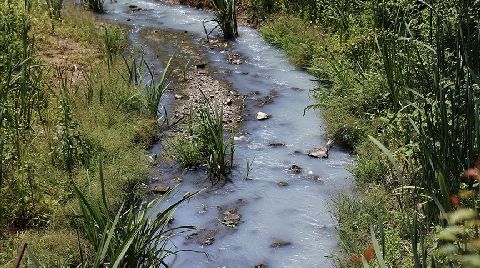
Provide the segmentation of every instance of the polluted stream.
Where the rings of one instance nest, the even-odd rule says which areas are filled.
[[[236,131],[234,168],[227,182],[212,186],[203,172],[182,170],[174,163],[160,163],[151,172],[152,179],[159,178],[171,185],[179,184],[168,200],[178,200],[187,192],[203,191],[177,209],[172,227],[187,225],[198,226],[197,230],[175,236],[172,241],[179,250],[187,250],[166,260],[171,267],[333,267],[332,253],[336,250],[338,240],[335,233],[335,221],[329,211],[329,205],[336,194],[351,191],[350,174],[347,169],[353,162],[352,156],[335,145],[328,151],[328,158],[313,158],[304,153],[327,144],[324,134],[324,124],[318,111],[312,110],[304,112],[305,107],[313,103],[308,91],[318,86],[313,77],[291,65],[284,54],[265,42],[256,30],[248,27],[239,27],[240,37],[229,44],[229,51],[220,52],[207,46],[202,47],[210,71],[215,79],[227,81],[238,94],[245,97],[242,122]],[[135,1],[119,0],[113,3],[105,1],[107,12],[103,18],[129,27],[129,43],[142,46],[145,60],[159,71],[164,63],[156,54],[159,48],[146,41],[141,31],[152,30],[187,33],[195,43],[201,44],[205,36],[202,21],[213,19],[210,13],[183,6],[172,5],[154,1]],[[232,64],[226,60],[229,53],[240,55],[241,64]],[[272,115],[268,120],[257,120],[256,116],[259,111]],[[163,146],[159,143],[152,148],[152,153],[163,154]],[[176,101],[172,92],[164,101],[172,107]],[[174,54],[173,47],[165,47],[164,51]],[[247,180],[247,162],[251,163]],[[266,100],[260,106],[258,100]]]

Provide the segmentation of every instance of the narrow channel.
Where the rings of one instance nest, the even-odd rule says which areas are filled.
[[[191,250],[207,253],[182,252],[168,260],[171,267],[253,267],[262,264],[272,267],[333,267],[332,254],[338,243],[335,232],[335,221],[329,211],[329,205],[334,195],[351,190],[348,168],[353,162],[353,158],[344,150],[336,145],[329,151],[329,158],[312,158],[304,153],[313,148],[326,145],[327,141],[324,136],[325,127],[318,110],[309,110],[304,114],[305,107],[313,103],[309,91],[318,86],[313,77],[292,65],[283,53],[265,42],[256,30],[248,27],[239,27],[240,38],[230,44],[231,52],[242,56],[243,64],[231,64],[226,61],[227,55],[205,46],[204,53],[211,71],[216,79],[228,81],[235,91],[245,97],[244,119],[236,134],[235,169],[229,177],[230,181],[221,187],[213,186],[202,176],[194,171],[179,171],[176,167],[154,169],[157,177],[182,178],[176,190],[177,198],[187,192],[208,188],[176,211],[174,225],[194,225],[199,227],[196,238],[190,233],[179,235],[173,241],[179,250]],[[199,44],[205,36],[202,21],[212,19],[211,14],[188,7],[172,5],[154,1],[137,1],[119,0],[113,3],[105,1],[107,12],[105,19],[130,26],[129,41],[144,47],[145,58],[152,64],[161,66],[153,52],[158,48],[149,46],[140,33],[147,29],[187,33]],[[236,209],[241,219],[235,229],[221,224],[222,212],[230,208]],[[260,111],[271,115],[271,119],[259,121],[255,115]],[[272,101],[259,107],[256,100],[271,96]],[[249,180],[245,180],[247,161],[253,162]],[[293,164],[301,169],[296,172],[291,171]],[[136,12],[132,12],[130,5],[137,6]],[[207,243],[203,240],[213,238]],[[170,96],[169,101],[176,101]]]

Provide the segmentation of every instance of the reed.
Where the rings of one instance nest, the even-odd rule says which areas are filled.
[[[108,67],[110,70],[116,57],[120,52],[123,48],[125,43],[125,38],[123,33],[120,28],[114,27],[104,27],[104,49],[107,61]]]
[[[157,119],[159,118],[159,108],[162,98],[164,94],[168,89],[170,83],[169,81],[172,70],[171,69],[171,64],[173,57],[171,57],[168,62],[164,69],[160,80],[155,80],[153,75],[150,71],[151,78],[150,82],[146,86],[145,88],[147,104],[147,109],[154,118]],[[149,70],[148,65],[146,65]]]
[[[170,144],[170,153],[174,159],[180,163],[183,167],[189,168],[193,168],[203,164],[207,165],[209,177],[212,183],[217,183],[223,178],[228,175],[233,167],[233,163],[235,150],[233,135],[226,135],[223,122],[223,106],[212,103],[201,91],[204,100],[199,107],[191,107],[187,122],[188,128],[188,137],[176,139]]]
[[[197,123],[196,128],[196,134],[201,145],[201,150],[206,158],[209,172],[211,179],[216,182],[223,176],[228,174],[233,166],[234,148],[233,136],[225,137],[225,134],[223,120],[223,106],[212,104],[206,96],[202,93],[204,100],[204,104],[197,109],[198,115],[194,118]]]
[[[212,0],[213,3],[216,9],[215,13],[216,17],[214,21],[218,24],[223,33],[223,37],[228,40],[237,38],[238,36],[237,13],[237,4],[235,0]],[[208,39],[208,34],[207,37]]]

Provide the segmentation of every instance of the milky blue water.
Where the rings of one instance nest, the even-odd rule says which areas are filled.
[[[228,184],[218,190],[203,193],[178,209],[175,215],[175,225],[195,225],[201,227],[227,229],[215,220],[220,216],[217,207],[231,207],[243,200],[239,210],[242,221],[235,231],[223,231],[223,235],[216,237],[212,245],[207,246],[185,240],[184,235],[173,239],[179,249],[203,251],[209,255],[186,252],[168,260],[172,267],[251,267],[262,262],[270,267],[332,267],[333,263],[330,257],[338,242],[335,232],[335,221],[329,212],[329,204],[333,196],[341,192],[349,192],[351,187],[347,168],[353,161],[352,157],[338,147],[333,148],[328,159],[316,159],[297,153],[327,144],[323,135],[325,127],[318,111],[307,111],[304,116],[304,108],[313,102],[309,95],[309,90],[317,86],[310,75],[294,67],[283,53],[265,42],[255,29],[240,27],[240,36],[232,45],[233,50],[246,58],[242,65],[231,65],[225,60],[226,55],[215,50],[205,49],[211,68],[216,71],[216,77],[229,81],[242,96],[258,90],[256,98],[268,96],[273,89],[278,95],[272,103],[260,108],[254,106],[252,100],[247,99],[246,120],[240,130],[244,137],[236,141],[235,169]],[[189,31],[199,43],[205,32],[201,22],[212,18],[211,14],[188,7],[169,5],[153,1],[136,1],[118,0],[118,3],[106,3],[107,13],[104,18],[133,26],[129,36],[130,41],[139,45],[144,45],[139,32],[147,27],[175,31]],[[207,184],[194,173],[185,171],[175,199],[189,191],[195,191]],[[270,244],[277,240],[291,241],[292,245],[281,248],[271,248]],[[304,167],[304,174],[291,174],[286,170],[293,164]],[[272,115],[271,119],[257,122],[255,115],[259,110]],[[244,180],[246,173],[246,162],[253,160],[253,166],[249,176],[252,180]],[[145,45],[145,52],[149,60],[154,60],[152,49]],[[286,147],[270,148],[268,143],[285,143]],[[128,5],[135,5],[143,9],[132,14]],[[290,184],[284,188],[277,185],[279,180],[285,180]],[[318,175],[321,181],[305,178],[309,175]]]

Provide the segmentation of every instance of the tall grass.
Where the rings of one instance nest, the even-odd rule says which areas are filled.
[[[223,176],[229,173],[233,165],[234,149],[233,136],[225,137],[223,118],[223,105],[213,104],[203,94],[205,103],[197,109],[198,114],[195,118],[196,124],[196,134],[202,147],[201,151],[207,159],[207,164],[210,176],[212,179],[217,181]]]
[[[61,86],[58,109],[59,117],[57,128],[57,144],[52,149],[53,161],[60,164],[68,173],[72,180],[74,170],[79,164],[88,167],[93,153],[93,148],[85,139],[80,132],[78,123],[73,118],[72,103],[67,82],[67,78],[63,71],[59,69],[58,74],[60,78]]]
[[[0,191],[6,200],[14,195],[25,200],[13,205],[23,205],[18,209],[27,215],[35,205],[36,197],[34,193],[35,178],[32,174],[31,167],[28,163],[24,162],[24,154],[29,145],[33,131],[33,124],[44,111],[46,106],[45,92],[43,90],[43,72],[42,67],[34,57],[35,38],[30,34],[31,22],[29,13],[33,4],[28,0],[21,2],[3,1],[0,7],[0,15],[2,19],[0,26],[2,30],[0,34],[0,145]],[[5,215],[0,221],[3,225],[18,220],[19,228],[33,223],[28,217],[9,218],[14,216],[7,208],[11,205],[0,200],[0,214]]]
[[[179,253],[170,240],[175,234],[196,228],[192,226],[182,226],[174,228],[169,227],[176,208],[197,193],[188,193],[182,198],[155,215],[151,214],[164,201],[164,197],[149,202],[143,201],[139,203],[135,203],[126,208],[124,202],[116,212],[111,210],[107,200],[103,175],[100,175],[102,195],[101,199],[92,198],[83,192],[74,184],[74,189],[79,201],[81,212],[80,224],[82,232],[93,245],[96,252],[93,263],[88,266],[97,267],[103,267],[107,265],[114,267],[169,267],[164,261],[166,257]],[[99,173],[104,174],[101,163]]]
[[[124,35],[120,28],[116,27],[104,27],[104,49],[106,56],[108,67],[110,70],[112,68],[112,64],[119,53],[124,47],[125,42],[124,37]]]
[[[214,21],[216,22],[222,31],[224,38],[228,40],[238,37],[237,13],[237,4],[235,0],[212,0],[213,3],[216,9],[215,13],[216,17]],[[208,39],[208,34],[207,37]]]
[[[158,120],[159,114],[159,108],[161,100],[164,94],[169,86],[169,81],[171,73],[171,64],[173,57],[171,57],[168,62],[164,69],[161,77],[159,81],[155,80],[153,75],[150,71],[151,79],[147,84],[145,89],[146,93],[147,105],[147,109],[154,118]],[[148,65],[147,66],[148,69]]]
[[[46,0],[47,8],[47,12],[49,17],[51,21],[51,29],[53,33],[55,28],[55,24],[61,17],[61,11],[63,7],[63,0]]]
[[[223,106],[213,103],[202,93],[204,99],[199,107],[191,107],[188,119],[188,137],[174,140],[171,144],[171,154],[183,167],[192,168],[203,164],[207,165],[209,177],[213,183],[217,183],[223,178],[228,175],[233,167],[233,162],[235,150],[233,135],[226,135],[223,120]]]
[[[391,111],[396,114],[391,120],[396,123],[391,127],[402,126],[412,131],[397,131],[394,142],[388,140],[386,134],[383,138],[395,152],[395,157],[400,158],[400,163],[396,162],[392,153],[376,140],[376,144],[387,154],[394,167],[394,177],[398,178],[398,200],[404,216],[404,223],[409,233],[415,267],[425,267],[431,262],[443,263],[440,258],[430,254],[427,248],[435,245],[428,245],[428,230],[436,224],[448,228],[443,220],[438,220],[438,215],[461,213],[456,207],[458,202],[452,202],[452,197],[466,190],[472,190],[472,183],[467,180],[463,182],[459,178],[464,170],[474,165],[480,154],[480,134],[478,130],[480,125],[478,93],[480,86],[477,73],[480,65],[480,55],[472,48],[480,45],[478,37],[480,16],[477,11],[480,5],[469,1],[453,1],[429,5],[423,4],[430,18],[428,26],[421,34],[415,34],[405,18],[390,22],[387,29],[383,23],[381,35],[378,39],[380,54],[383,60],[384,74],[389,100],[392,105]],[[447,11],[450,7],[456,11],[454,16]],[[446,263],[456,263],[450,255]],[[465,205],[474,206],[467,198]],[[407,147],[411,150],[408,155],[404,153]],[[463,255],[460,249],[459,254]]]

